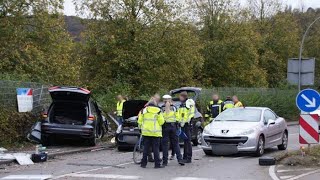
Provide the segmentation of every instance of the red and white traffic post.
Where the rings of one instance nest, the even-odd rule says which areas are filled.
[[[299,122],[300,126],[300,130],[299,139],[300,144],[308,144],[309,149],[310,147],[310,145],[313,144],[319,144],[319,136],[318,132],[319,128],[319,116],[316,114],[302,114],[301,113]]]

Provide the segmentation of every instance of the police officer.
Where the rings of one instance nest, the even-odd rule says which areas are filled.
[[[162,126],[164,123],[163,113],[162,115],[161,110],[157,105],[157,103],[153,98],[144,109],[143,109],[141,114],[139,115],[138,122],[143,138],[144,145],[143,156],[141,163],[141,168],[146,168],[148,157],[151,148],[151,146],[153,151],[155,163],[155,168],[161,168],[165,167],[161,165],[161,162],[159,154],[160,143],[160,139],[162,136]]]
[[[122,117],[123,108],[123,104],[126,100],[125,99],[122,95],[118,95],[117,98],[118,103],[117,101],[116,111],[115,114],[116,114],[118,123],[120,125],[122,125],[123,121],[123,115]]]
[[[172,150],[177,156],[178,163],[183,166],[184,164],[180,150],[177,133],[177,121],[176,114],[177,110],[175,106],[172,103],[172,97],[169,95],[163,95],[164,105],[161,107],[163,114],[165,122],[163,126],[162,148],[163,154],[163,166],[167,166],[168,163],[169,139],[172,145]]]
[[[207,107],[206,113],[205,115],[205,119],[206,117],[209,121],[209,122],[214,118],[218,116],[222,111],[223,107],[223,101],[218,98],[220,97],[216,94],[213,94],[212,97],[212,101],[210,101]]]
[[[227,97],[223,104],[223,110],[229,109],[230,108],[234,108],[234,103],[231,98],[232,97],[228,96]]]
[[[232,99],[234,103],[234,107],[237,107],[235,108],[239,107],[243,107],[243,105],[241,101],[239,101],[238,97],[234,95],[232,98]]]
[[[191,127],[192,129],[190,122],[193,117],[194,117],[195,113],[195,104],[193,100],[192,99],[188,99],[188,95],[186,91],[180,92],[179,99],[181,103],[178,109],[177,114],[178,122],[179,120],[182,128],[182,131],[185,133],[186,137],[184,140],[184,150],[183,159],[185,163],[191,163],[192,159],[192,153],[191,134]]]

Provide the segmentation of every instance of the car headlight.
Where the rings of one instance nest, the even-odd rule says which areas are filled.
[[[206,126],[203,131],[203,134],[211,135],[210,127],[208,126]]]
[[[250,129],[242,132],[237,135],[247,135],[251,134],[255,132],[255,131],[254,127],[253,129]]]

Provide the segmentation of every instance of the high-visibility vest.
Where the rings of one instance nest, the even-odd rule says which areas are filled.
[[[221,100],[219,100],[215,103],[214,101],[210,101],[209,105],[207,107],[207,111],[205,115],[206,118],[210,118],[208,117],[214,118],[219,114],[222,112],[222,105],[223,101]]]
[[[243,106],[242,102],[238,101],[234,106],[235,108],[239,107],[243,107]]]
[[[173,123],[178,121],[177,116],[177,112],[176,107],[175,107],[172,105],[171,104],[170,111],[168,114],[165,110],[165,106],[162,106],[162,110],[164,119],[166,123]]]
[[[224,102],[223,110],[229,109],[230,108],[234,108],[235,107],[233,101],[229,100],[228,100]]]
[[[123,103],[126,101],[124,100],[120,101],[118,101],[117,104],[116,110],[117,114],[116,112],[117,116],[122,116],[123,107]]]
[[[163,125],[165,121],[164,120],[163,114],[161,113],[161,109],[158,107],[152,106],[148,106],[142,110],[142,113],[140,113],[138,120],[139,127],[141,128],[141,132],[143,136],[162,137],[162,125]]]
[[[178,109],[177,112],[177,117],[178,121],[182,123],[182,124],[189,123],[194,116],[195,114],[195,108],[196,107],[192,106],[189,108],[187,108],[185,103],[182,103]]]

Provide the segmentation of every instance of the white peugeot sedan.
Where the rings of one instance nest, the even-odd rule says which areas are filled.
[[[266,148],[277,146],[279,150],[284,150],[287,148],[288,140],[288,134],[287,125],[284,119],[278,116],[269,108],[257,107],[246,107],[244,108],[234,108],[225,110],[219,115],[208,125],[204,129],[202,136],[202,142],[201,147],[206,155],[210,155],[215,154],[220,155],[235,154],[241,152],[248,152],[253,153],[257,156],[263,155]]]

